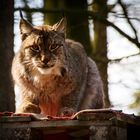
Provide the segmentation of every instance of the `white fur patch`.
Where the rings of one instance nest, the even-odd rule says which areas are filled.
[[[47,69],[43,68],[37,68],[40,73],[44,75],[47,75],[52,74],[52,68],[45,68]]]

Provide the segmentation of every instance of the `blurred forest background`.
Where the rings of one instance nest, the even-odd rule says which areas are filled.
[[[33,0],[1,0],[0,5],[0,80],[0,111],[15,111],[15,96],[18,103],[18,96],[14,94],[14,88],[12,83],[10,70],[13,56],[15,52],[17,52],[20,46],[19,19],[20,21],[19,13],[19,9],[23,10],[24,17],[34,25],[38,25],[47,24],[53,25],[64,16],[67,18],[67,37],[73,39],[82,43],[85,47],[85,49],[90,57],[91,57],[95,60],[98,67],[104,84],[105,98],[106,107],[111,107],[116,109],[120,109],[128,113],[133,113],[140,114],[140,45],[140,0]]]

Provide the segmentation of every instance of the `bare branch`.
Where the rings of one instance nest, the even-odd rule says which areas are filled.
[[[127,18],[123,15],[125,14],[114,12],[116,11],[110,11],[110,13],[112,13],[114,17],[119,18]],[[140,22],[140,18],[134,17],[132,17],[128,16],[129,20],[135,20],[139,22]]]
[[[85,9],[54,9],[48,10],[50,9],[36,8],[38,9],[34,8],[31,9],[27,8],[15,8],[15,10],[17,10],[21,9],[22,11],[31,12],[36,12],[51,13],[58,13],[58,12],[62,13],[62,11],[66,13],[72,13],[77,14],[82,13],[87,14],[87,17],[88,15],[90,19],[90,16],[93,20],[97,20],[102,23],[108,25],[106,26],[110,26],[112,27],[122,35],[127,38],[127,39],[133,43],[140,49],[140,44],[137,38],[133,38],[127,34],[114,24],[105,18],[100,16],[92,11],[88,11]]]
[[[113,59],[109,61],[112,63],[120,62],[123,58],[124,59],[131,57],[140,55],[140,52],[138,52],[138,53],[127,56],[122,57],[117,59]]]
[[[112,27],[116,30],[122,35],[127,38],[127,39],[133,43],[139,48],[140,48],[140,44],[138,40],[135,38],[133,38],[121,30],[121,29],[111,22],[107,20],[105,22],[107,25]]]
[[[88,11],[88,15],[89,15],[95,20],[97,20],[107,25],[107,26],[111,26],[112,27],[116,30],[122,35],[127,38],[127,39],[133,43],[139,48],[140,48],[140,44],[138,40],[135,38],[133,38],[127,34],[118,27],[113,23],[106,19],[107,18],[100,17],[92,12],[93,11]]]
[[[128,13],[126,7],[122,2],[121,0],[118,0],[118,2],[122,8],[124,15],[127,21],[134,32],[135,34],[135,39],[138,40],[137,33],[137,32],[132,23],[128,16]]]

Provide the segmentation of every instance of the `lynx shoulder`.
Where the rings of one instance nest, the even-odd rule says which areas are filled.
[[[22,98],[20,106],[17,109],[17,113],[24,113],[28,112],[35,113],[40,113],[44,115],[53,115],[55,116],[63,114],[71,114],[83,109],[102,108],[103,106],[103,88],[101,79],[98,70],[94,61],[89,58],[86,54],[83,46],[79,43],[65,38],[66,19],[62,19],[59,22],[52,26],[47,25],[41,26],[32,26],[29,22],[22,18],[20,21],[21,43],[20,49],[13,59],[12,68],[12,74],[14,83],[19,87],[20,94]]]

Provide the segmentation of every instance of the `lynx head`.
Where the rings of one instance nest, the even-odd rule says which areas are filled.
[[[53,74],[55,75],[64,76],[65,72],[67,71],[66,64],[66,57],[65,52],[66,48],[65,43],[65,37],[66,23],[66,19],[64,18],[62,19],[57,23],[52,26],[47,25],[39,26],[34,26],[32,25],[27,21],[25,19],[21,18],[20,23],[21,43],[21,50],[20,48],[21,56],[21,62],[25,67],[26,71],[30,72],[37,74]]]

